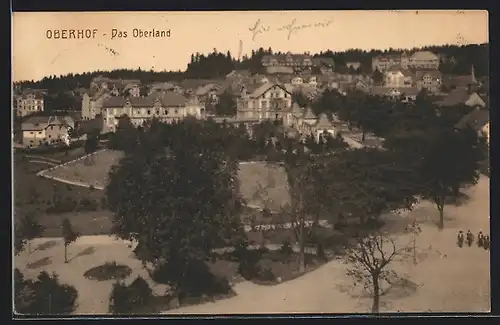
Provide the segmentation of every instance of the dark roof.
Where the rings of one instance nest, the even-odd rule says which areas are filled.
[[[319,67],[324,66],[333,67],[334,65],[334,61],[332,58],[326,57],[313,57],[312,60],[313,65]]]
[[[463,117],[455,126],[455,128],[460,129],[466,128],[468,126],[472,128],[477,131],[481,130],[489,121],[489,110],[485,109],[476,109],[471,112]]]
[[[470,95],[467,89],[463,88],[456,88],[451,91],[443,100],[437,103],[438,105],[443,106],[453,106],[461,104],[464,104],[470,97]]]

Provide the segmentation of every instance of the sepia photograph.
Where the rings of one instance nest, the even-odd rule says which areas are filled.
[[[72,315],[129,316],[284,314],[485,313],[491,312],[490,250],[489,49],[488,12],[479,10],[329,10],[320,11],[48,12],[12,12],[12,250],[13,316],[58,317]]]

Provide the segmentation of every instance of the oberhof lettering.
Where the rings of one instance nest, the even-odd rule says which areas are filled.
[[[95,39],[98,31],[98,29],[48,29],[45,33],[46,39]]]

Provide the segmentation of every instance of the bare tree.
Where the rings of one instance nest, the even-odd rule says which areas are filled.
[[[379,232],[377,233],[357,238],[357,245],[349,249],[347,255],[348,261],[353,265],[347,270],[347,275],[351,276],[357,283],[363,283],[365,290],[373,297],[372,313],[379,313],[380,305],[380,297],[383,296],[391,285],[400,279],[396,272],[389,269],[389,264],[399,257],[406,257],[407,246],[397,248],[393,239]],[[389,286],[383,289],[384,283]]]
[[[416,245],[417,237],[422,231],[420,226],[415,220],[413,223],[409,225],[406,229],[407,232],[411,234],[412,238],[411,239],[411,249],[413,257],[413,262],[415,266],[418,262],[417,260]]]
[[[260,215],[257,219],[256,215],[252,214],[252,221],[251,219],[252,226],[252,230],[258,228],[260,233],[260,244],[265,246],[265,231],[262,225],[264,221],[269,220],[272,214],[270,207],[273,202],[271,198],[269,193],[269,189],[274,187],[274,177],[268,178],[269,181],[267,185],[263,186],[260,182],[257,184],[258,188],[252,196],[252,199],[260,203]]]

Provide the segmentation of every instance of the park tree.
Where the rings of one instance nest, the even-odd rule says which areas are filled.
[[[74,231],[70,222],[68,218],[64,218],[61,226],[62,228],[62,233],[64,241],[64,259],[65,263],[68,263],[67,254],[67,247],[72,243],[76,241],[80,236],[79,232]]]
[[[155,267],[163,267],[164,273],[163,280],[174,288],[178,294],[192,290],[192,272],[201,266],[212,253],[213,248],[230,246],[235,239],[244,235],[240,214],[244,204],[239,194],[236,174],[238,166],[237,161],[228,157],[223,150],[218,149],[225,144],[219,144],[213,134],[213,129],[202,122],[193,120],[185,120],[172,126],[171,132],[172,142],[162,153],[158,152],[153,155],[135,152],[122,159],[118,165],[112,168],[108,185],[105,191],[109,208],[114,213],[113,231],[118,237],[138,242],[136,253],[141,260],[152,262]]]
[[[32,281],[25,279],[23,274],[19,269],[15,268],[14,271],[14,308],[15,312],[22,314],[29,312],[36,298],[35,293],[32,287]]]
[[[292,94],[292,103],[296,103],[300,108],[304,108],[308,106],[310,103],[310,102],[303,92],[299,91],[294,91]]]
[[[268,172],[268,178],[267,176],[268,183],[264,185],[257,183],[257,188],[252,195],[252,199],[257,205],[261,212],[257,215],[251,214],[256,217],[254,221],[258,221],[256,223],[260,225],[267,223],[270,221],[273,215],[272,208],[274,202],[271,196],[271,192],[274,187],[275,189],[275,180],[273,172],[271,168]],[[260,237],[260,243],[263,247],[265,243],[265,231],[263,227],[259,227]],[[253,226],[252,229],[256,229]]]
[[[128,115],[123,115],[118,118],[118,123],[117,128],[115,133],[113,133],[110,139],[110,144],[109,144],[112,149],[123,150],[126,154],[136,149],[138,133],[134,125],[132,123]]]
[[[420,225],[415,221],[414,221],[406,227],[405,231],[411,235],[411,247],[414,265],[418,264],[417,255],[417,239],[418,235],[422,232]]]
[[[45,229],[38,221],[33,213],[28,213],[23,215],[20,221],[19,226],[18,233],[14,235],[19,235],[23,239],[27,241],[28,247],[28,252],[31,253],[31,241],[35,238],[41,235]],[[15,241],[20,240],[19,238]]]
[[[373,74],[372,78],[375,83],[379,85],[383,83],[384,79],[384,75],[376,68]]]
[[[315,169],[314,157],[303,154],[297,154],[294,160],[287,160],[285,167],[289,185],[290,199],[290,203],[281,207],[281,216],[285,222],[290,222],[296,239],[299,245],[300,271],[304,272],[306,267],[305,252],[306,245],[309,243],[315,243],[319,245],[315,238],[316,234],[315,231],[318,225],[321,212],[323,208],[321,204],[326,202],[321,200],[322,196],[318,196],[321,185],[321,179]]]
[[[224,91],[219,97],[219,100],[215,107],[216,114],[222,116],[232,116],[236,115],[236,102],[233,95],[228,91]]]
[[[477,132],[470,128],[461,130],[444,129],[437,133],[431,142],[427,152],[423,157],[420,172],[423,197],[431,200],[436,206],[439,212],[439,221],[438,226],[441,231],[444,227],[444,210],[447,199],[460,197],[460,189],[465,186],[475,185],[479,179],[481,162],[485,159],[486,149],[486,145],[485,138],[478,136]]]
[[[373,300],[371,313],[377,314],[380,310],[380,298],[386,293],[390,286],[401,279],[399,275],[390,267],[392,262],[399,259],[404,259],[407,255],[408,245],[398,247],[395,241],[388,236],[380,232],[373,233],[357,237],[357,244],[353,247],[348,249],[347,254],[347,261],[351,264],[347,271],[347,275],[351,276],[356,284],[361,283],[366,291],[370,294]]]
[[[321,181],[325,185],[321,195],[329,197],[329,205],[339,213],[348,214],[359,218],[359,226],[364,227],[379,226],[381,214],[398,209],[411,209],[415,201],[420,189],[416,184],[419,178],[418,173],[412,170],[412,166],[407,166],[396,153],[377,149],[364,148],[356,150],[341,150],[329,159],[323,159],[317,163],[318,172],[321,176]]]
[[[85,153],[89,155],[89,154],[93,153],[98,149],[99,143],[99,139],[100,131],[97,129],[92,129],[91,131],[87,133],[87,138],[85,141],[84,147]],[[86,158],[85,163],[89,164],[93,164],[94,163],[94,159],[93,155],[91,155]]]

